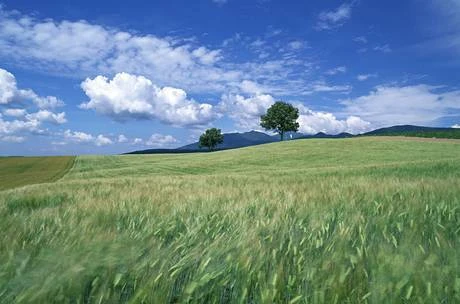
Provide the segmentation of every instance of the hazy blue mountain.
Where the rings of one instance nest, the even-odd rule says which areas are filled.
[[[140,150],[124,153],[125,154],[169,154],[184,153],[203,152],[200,150],[187,150],[169,149],[148,149],[144,150]]]
[[[394,133],[416,132],[424,132],[445,131],[451,131],[456,129],[449,128],[427,127],[422,126],[406,125],[396,125],[398,126],[394,126],[377,129],[366,133],[363,135],[376,135]]]
[[[243,147],[272,142],[280,140],[271,136],[265,133],[260,132],[256,131],[249,131],[251,132],[239,133],[230,133],[224,134],[224,142],[216,147],[218,149],[229,149]],[[207,148],[200,149],[198,142],[196,142],[176,149],[180,150],[207,150]]]
[[[299,139],[318,138],[347,138],[355,136],[353,135],[345,132],[333,135],[324,133],[323,132],[319,132],[319,133],[312,135],[303,135],[299,137]]]

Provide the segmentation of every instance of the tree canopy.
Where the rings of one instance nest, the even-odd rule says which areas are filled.
[[[267,130],[273,130],[280,134],[281,142],[284,138],[284,133],[290,131],[296,132],[299,128],[299,124],[297,120],[299,116],[299,112],[297,108],[288,103],[280,101],[278,101],[268,109],[266,114],[261,116],[261,121],[260,125]]]
[[[214,150],[217,145],[223,143],[224,136],[222,134],[220,129],[214,128],[210,128],[212,129],[208,129],[200,136],[199,141],[199,147],[207,147],[210,151]]]

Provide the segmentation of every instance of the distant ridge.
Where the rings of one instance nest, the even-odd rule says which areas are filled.
[[[420,132],[439,131],[443,131],[456,130],[452,128],[429,127],[410,125],[395,125],[397,126],[386,127],[378,129],[365,133],[367,135],[371,135],[387,133],[402,132]]]
[[[242,133],[228,133],[224,134],[224,142],[216,147],[219,150],[226,149],[230,149],[243,147],[274,142],[278,141],[279,139],[262,132],[254,131]],[[198,142],[197,142],[181,147],[177,148],[177,150],[199,150],[206,151],[207,148],[200,148]]]
[[[299,138],[299,139],[318,138],[347,138],[354,137],[355,135],[348,133],[345,132],[334,135],[327,134],[322,132],[320,132],[314,135],[304,135],[300,137]]]
[[[361,135],[362,136],[408,136],[412,137],[437,138],[443,138],[460,139],[460,129],[450,128],[429,127],[409,125],[400,125],[396,126],[388,127],[371,131]]]
[[[265,133],[256,131],[248,131],[250,132],[238,133],[228,133],[224,134],[224,140],[223,144],[219,144],[216,148],[218,150],[223,150],[232,149],[262,144],[279,141],[278,136],[271,136]],[[150,149],[137,151],[126,153],[127,154],[150,154],[173,153],[185,153],[204,152],[208,152],[208,148],[200,148],[198,142],[197,142],[173,149]]]
[[[460,139],[460,129],[448,128],[442,128],[407,125],[399,125],[397,126],[387,127],[378,129],[359,135],[355,135],[345,132],[333,135],[322,132],[312,135],[308,135],[300,133],[287,133],[285,138],[290,138],[289,140],[305,139],[326,138],[334,139],[335,138],[348,138],[360,136],[399,136],[447,138],[451,138]],[[275,142],[279,141],[279,136],[275,135],[271,136],[265,133],[256,131],[251,131],[242,133],[228,133],[224,134],[224,143],[217,146],[217,150],[225,150]],[[184,153],[207,152],[207,148],[200,148],[197,142],[173,149],[149,149],[130,152],[124,154],[155,154],[178,153]]]
[[[173,154],[184,153],[188,153],[205,152],[201,150],[189,150],[169,149],[147,149],[145,150],[139,150],[126,153],[122,153],[125,154]]]

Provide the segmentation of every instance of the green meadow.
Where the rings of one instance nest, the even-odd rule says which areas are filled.
[[[62,178],[41,179],[54,182],[21,186],[36,181],[11,183],[30,170],[11,170],[7,179],[0,159],[1,188],[21,187],[0,191],[0,303],[460,303],[460,142],[380,137],[364,137],[349,139],[319,139],[299,140],[210,153],[163,155],[77,156],[71,170]],[[16,159],[18,167],[29,158]],[[62,162],[60,158],[47,158],[51,162]]]

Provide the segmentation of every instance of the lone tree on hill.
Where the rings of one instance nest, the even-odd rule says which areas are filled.
[[[202,134],[199,139],[199,147],[208,147],[209,151],[212,151],[219,144],[223,143],[224,136],[222,134],[220,129],[215,128],[211,128],[206,130],[205,133]]]
[[[278,101],[268,109],[266,114],[261,116],[261,121],[260,125],[267,130],[273,130],[279,133],[282,141],[283,141],[285,132],[292,131],[296,132],[299,128],[299,124],[297,120],[299,116],[299,112],[297,108],[288,103]]]

